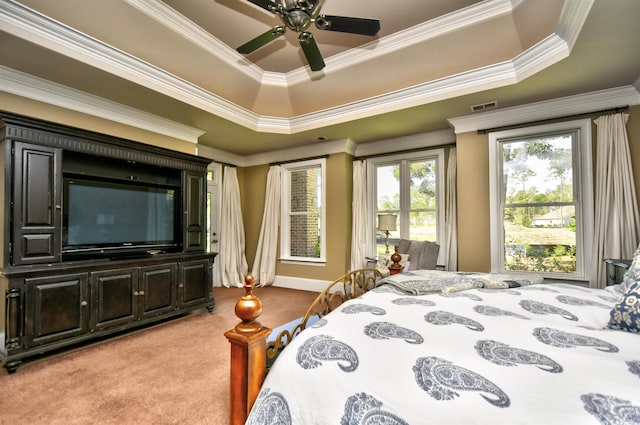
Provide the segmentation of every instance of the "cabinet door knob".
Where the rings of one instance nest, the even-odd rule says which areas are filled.
[[[136,296],[140,295],[139,294],[139,292],[138,291],[134,291],[133,295]]]
[[[89,303],[85,300],[82,300],[80,304],[82,307],[86,307],[88,304]]]
[[[182,284],[181,282],[178,286],[179,288],[183,288],[184,286],[183,282]]]
[[[145,294],[145,291],[139,291],[139,295],[142,296]]]
[[[56,204],[55,207],[56,210],[61,210],[62,207],[60,206],[62,205]]]

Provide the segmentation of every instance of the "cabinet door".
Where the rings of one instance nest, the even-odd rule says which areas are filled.
[[[145,318],[175,310],[177,306],[177,298],[176,294],[177,286],[177,264],[170,264],[166,265],[150,266],[140,268],[140,282],[139,291],[141,306],[141,317]]]
[[[205,174],[185,171],[183,174],[184,202],[184,233],[183,237],[184,251],[205,251],[206,240],[205,209],[205,199],[206,189]]]
[[[139,312],[138,273],[138,269],[134,267],[122,269],[100,271],[91,273],[92,309],[92,329],[97,330],[105,328],[124,324],[137,319]]]
[[[26,293],[25,332],[25,347],[30,347],[48,343],[88,333],[88,278],[86,273],[25,279]]]
[[[15,142],[14,147],[14,176],[12,259],[13,265],[55,262],[60,261],[61,197],[60,185],[61,173],[61,150]]]
[[[209,260],[197,260],[179,263],[179,289],[178,293],[179,299],[179,306],[181,308],[213,301],[213,294],[211,274],[211,265]]]

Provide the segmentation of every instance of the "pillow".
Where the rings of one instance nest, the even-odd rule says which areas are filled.
[[[626,291],[633,282],[640,278],[640,245],[635,252],[628,270],[625,272],[622,283],[621,283],[623,291]]]
[[[398,247],[398,253],[407,253],[411,259],[409,270],[418,270],[416,269],[432,270],[436,268],[437,260],[440,247],[437,243],[429,241],[423,241],[400,239]]]
[[[630,284],[628,288],[621,298],[610,312],[610,319],[608,325],[609,328],[627,331],[635,333],[640,333],[640,277]]]

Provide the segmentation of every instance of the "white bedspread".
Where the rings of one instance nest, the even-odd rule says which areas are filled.
[[[447,294],[409,296],[388,286],[383,286],[343,305],[297,337],[282,353],[269,373],[248,420],[248,424],[296,424],[300,425],[375,424],[627,424],[640,423],[640,335],[606,329],[610,311],[620,294],[612,289],[598,290],[563,284],[542,284],[502,290],[475,289]]]

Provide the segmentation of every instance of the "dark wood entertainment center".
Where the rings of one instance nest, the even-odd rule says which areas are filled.
[[[0,360],[9,373],[15,372],[23,359],[155,322],[203,308],[213,311],[215,306],[212,281],[212,267],[216,253],[207,253],[206,222],[206,169],[211,160],[145,144],[0,111],[0,162],[4,167],[0,185],[3,201],[0,217],[3,223],[2,242],[0,246],[0,292],[5,298],[0,304]],[[69,183],[76,177],[114,186],[157,189],[172,205],[162,207],[174,215],[170,218],[164,217],[164,226],[172,236],[160,246],[131,243],[74,247],[68,234],[70,226],[64,197]],[[117,219],[109,217],[93,220],[97,222],[118,226]]]

